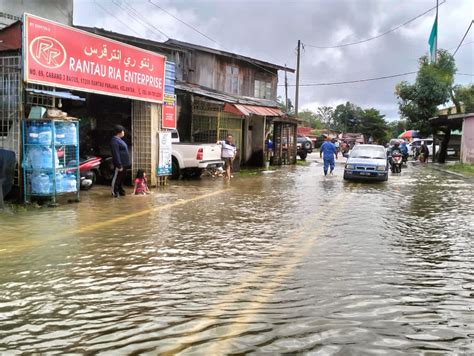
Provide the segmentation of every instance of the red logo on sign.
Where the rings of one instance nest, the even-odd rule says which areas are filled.
[[[64,47],[60,42],[53,38],[46,36],[41,36],[34,39],[30,44],[29,50],[30,50],[32,58],[39,64],[45,67],[50,68],[58,68],[62,66],[66,60],[66,51]]]

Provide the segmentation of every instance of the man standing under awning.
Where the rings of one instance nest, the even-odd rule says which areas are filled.
[[[111,149],[114,167],[114,175],[112,181],[112,196],[116,198],[120,195],[121,196],[126,195],[125,191],[122,186],[123,180],[126,173],[126,169],[130,166],[130,158],[127,144],[121,139],[125,136],[125,131],[124,127],[120,125],[115,125],[113,130],[114,135],[111,140]]]

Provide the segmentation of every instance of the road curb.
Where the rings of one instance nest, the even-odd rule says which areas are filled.
[[[431,166],[431,168],[437,171],[442,172],[449,174],[465,179],[471,179],[473,178],[460,173],[451,171],[447,169],[445,169],[435,166]]]

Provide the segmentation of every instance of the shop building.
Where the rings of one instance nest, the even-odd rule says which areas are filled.
[[[108,156],[111,128],[115,124],[121,124],[126,128],[132,159],[131,173],[142,168],[148,173],[151,186],[156,184],[156,169],[158,162],[157,135],[162,129],[162,105],[164,96],[166,56],[151,52],[34,16],[27,16],[32,30],[26,31],[23,23],[19,20],[0,30],[1,49],[0,54],[0,148],[15,152],[17,163],[14,185],[21,186],[21,143],[21,122],[28,118],[33,107],[58,108],[81,120],[80,139],[81,153]],[[54,29],[43,47],[41,30],[42,26]]]
[[[294,72],[292,69],[240,55],[171,39],[163,43],[124,35],[96,28],[79,27],[84,30],[165,55],[171,61],[176,64],[177,127],[182,141],[201,143],[212,143],[225,138],[227,134],[232,134],[240,153],[237,162],[246,165],[263,166],[266,158],[265,141],[271,136],[273,120],[283,116],[276,102],[279,69]],[[296,152],[296,141],[293,148]]]

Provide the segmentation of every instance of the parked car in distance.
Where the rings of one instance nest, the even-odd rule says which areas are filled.
[[[423,143],[425,143],[428,147],[430,157],[431,155],[432,157],[433,149],[433,139],[431,138],[422,139],[418,138],[414,138],[412,142],[407,145],[408,149],[410,155],[415,156],[417,151],[417,149],[418,151]],[[449,157],[456,154],[455,150],[451,147],[448,147],[447,153]],[[439,153],[440,148],[440,144],[436,144],[436,152]]]
[[[180,142],[178,131],[174,130],[172,132],[172,179],[178,179],[182,176],[191,177],[200,177],[204,169],[222,166],[223,162],[221,158],[221,146],[215,143],[184,143]]]
[[[389,166],[385,147],[379,145],[362,144],[354,146],[346,162],[343,176],[344,180],[367,180],[388,181],[388,174]]]
[[[433,139],[427,138],[429,139],[425,139],[415,138],[414,140],[407,145],[408,151],[410,156],[415,156],[416,151],[420,149],[421,146],[424,142],[428,147],[429,151],[429,155],[431,156],[433,151]],[[439,149],[439,145],[436,145],[436,151],[440,150]]]
[[[311,140],[307,137],[298,135],[297,138],[297,154],[302,160],[306,160],[307,155],[313,151],[313,146]]]

